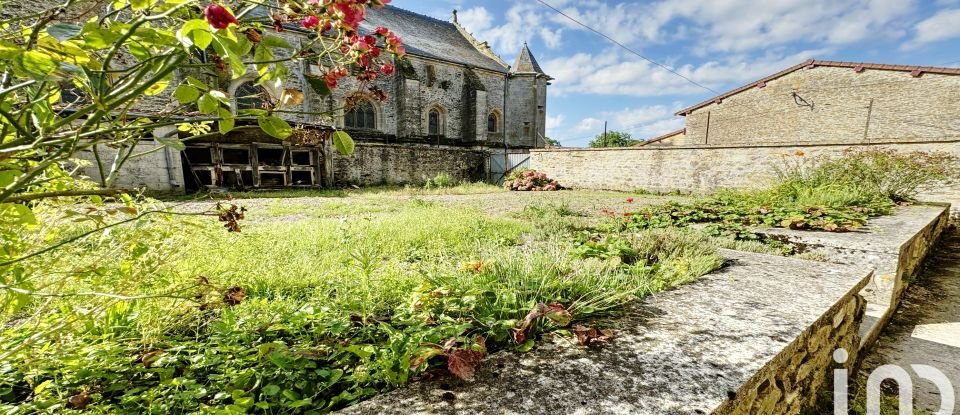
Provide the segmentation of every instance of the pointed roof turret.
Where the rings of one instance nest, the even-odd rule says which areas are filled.
[[[516,61],[510,71],[512,73],[526,73],[545,74],[530,51],[526,42],[525,42],[522,50],[518,56]]]

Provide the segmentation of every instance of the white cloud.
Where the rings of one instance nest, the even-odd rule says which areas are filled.
[[[905,46],[911,47],[923,44],[937,42],[958,37],[960,37],[960,9],[953,9],[949,10],[944,10],[920,22],[916,25],[914,38]]]
[[[595,131],[602,128],[604,121],[600,119],[591,117],[583,119],[575,128],[576,131],[582,133]]]
[[[837,45],[854,43],[878,37],[895,39],[903,36],[906,28],[903,18],[913,12],[915,0],[861,0],[845,1],[823,0],[705,0],[669,1],[647,4],[621,3],[613,5],[595,0],[587,0],[561,8],[564,13],[620,41],[634,46],[652,43],[667,43],[685,40],[690,47],[702,55],[712,52],[745,52],[795,43]],[[585,30],[561,15],[554,15],[551,20],[571,29]]]
[[[554,116],[548,114],[546,117],[545,127],[547,136],[552,137],[563,124],[565,120],[565,115],[561,114]]]
[[[459,22],[479,40],[489,42],[496,52],[508,55],[516,55],[520,50],[524,42],[540,39],[548,48],[555,49],[562,45],[563,28],[551,28],[547,23],[547,10],[534,3],[515,3],[508,9],[505,15],[506,22],[497,26],[494,22],[494,18],[486,8],[481,6],[471,8],[459,13]]]
[[[644,97],[674,95],[710,94],[711,92],[641,58],[621,52],[616,48],[594,54],[582,53],[541,62],[545,71],[556,79],[549,93],[561,96],[571,94],[588,94]],[[803,51],[789,54],[772,53],[755,58],[742,55],[732,55],[720,60],[705,61],[696,65],[685,64],[675,67],[675,71],[690,79],[715,91],[722,91],[776,72],[821,54],[830,53],[829,49]]]

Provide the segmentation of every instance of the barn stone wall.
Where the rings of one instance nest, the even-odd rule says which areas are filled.
[[[880,141],[957,140],[960,136],[960,76],[928,73],[915,77],[909,72],[871,69],[858,72],[851,68],[817,66],[798,70],[766,83],[763,87],[754,87],[694,111],[687,116],[687,141],[692,144],[707,145],[725,145],[834,142],[865,143]]]

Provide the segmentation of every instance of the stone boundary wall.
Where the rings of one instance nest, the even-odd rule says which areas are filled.
[[[488,155],[487,151],[456,147],[416,146],[412,145],[367,143],[358,142],[353,155],[343,156],[334,152],[333,161],[334,183],[362,186],[386,184],[421,184],[441,173],[445,173],[458,181],[485,181],[488,175]]]
[[[960,156],[960,140],[933,142],[875,142],[852,145],[848,143],[819,143],[815,145],[794,145],[778,144],[743,146],[658,146],[607,149],[548,149],[531,151],[531,167],[544,172],[568,188],[629,191],[642,190],[656,192],[708,193],[725,188],[760,188],[773,180],[775,169],[789,163],[798,163],[805,159],[820,157],[836,157],[849,150],[883,148],[906,152],[911,151],[940,151]],[[960,205],[960,183],[923,194],[921,200],[950,203],[957,209]],[[960,210],[955,210],[954,214],[960,214]]]

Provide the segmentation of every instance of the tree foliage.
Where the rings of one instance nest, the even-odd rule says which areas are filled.
[[[177,297],[184,289],[148,278],[174,251],[173,231],[145,231],[147,225],[168,219],[175,212],[138,194],[127,194],[111,189],[126,162],[168,147],[182,151],[186,141],[229,133],[240,122],[259,126],[267,135],[289,140],[300,126],[290,124],[291,117],[300,113],[305,93],[291,86],[292,68],[319,67],[319,77],[308,85],[320,96],[328,95],[347,78],[362,92],[387,99],[372,83],[380,76],[390,76],[404,51],[399,38],[385,27],[368,34],[358,32],[367,7],[381,7],[390,0],[313,0],[268,2],[237,0],[222,4],[188,0],[63,0],[53,5],[18,2],[16,9],[5,8],[0,29],[0,315],[10,318],[0,339],[0,361],[30,348],[69,327],[106,316],[126,300]],[[147,286],[155,293],[147,296],[122,295],[129,286],[116,286],[117,293],[83,292],[74,287],[108,276]],[[233,91],[250,81],[268,92],[267,105],[259,109],[239,109]],[[232,233],[240,230],[243,208],[218,205],[207,212],[187,214],[216,216]],[[66,297],[90,298],[81,307],[56,311],[57,321],[45,321],[50,305],[37,299]],[[66,248],[75,256],[86,245],[108,245],[109,255],[97,261],[64,261]],[[352,138],[339,130],[330,136],[338,150],[347,153],[353,150]],[[78,178],[82,168],[91,164],[99,173],[98,183]],[[27,264],[34,259],[67,265],[55,272]],[[160,126],[177,130],[177,135],[147,141]],[[295,25],[308,34],[292,42],[285,32]]]
[[[592,148],[617,147],[629,147],[640,143],[641,141],[632,138],[630,133],[617,131],[609,131],[604,134],[597,135],[588,145]]]

